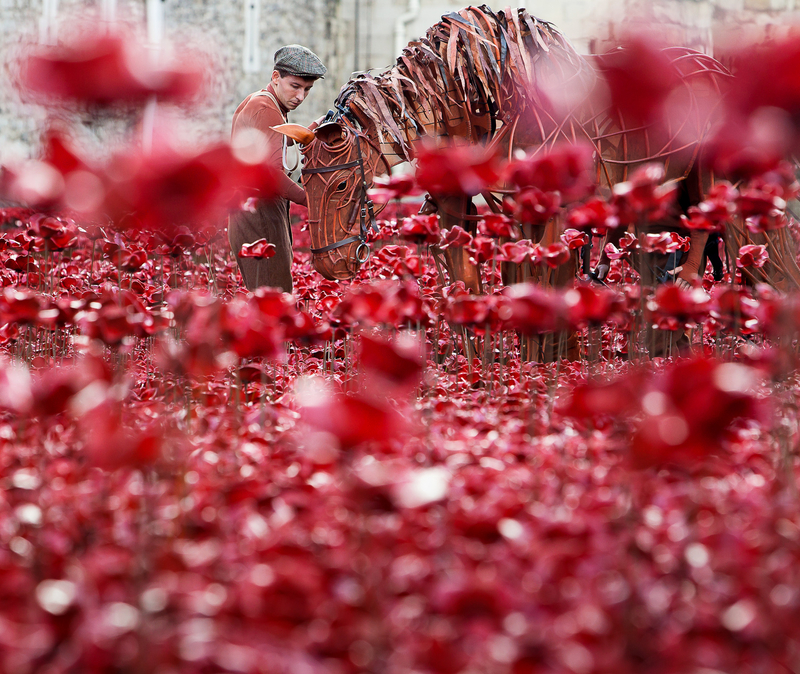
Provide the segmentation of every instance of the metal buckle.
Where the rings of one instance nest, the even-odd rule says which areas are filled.
[[[360,264],[364,264],[369,258],[371,254],[371,251],[369,246],[366,242],[362,241],[356,249],[355,253],[355,257],[356,261]]]

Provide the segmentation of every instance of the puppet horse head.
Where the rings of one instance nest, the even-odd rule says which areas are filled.
[[[344,280],[353,278],[371,251],[366,239],[370,228],[375,228],[375,211],[367,193],[377,175],[388,173],[388,166],[378,146],[345,119],[340,119],[322,124],[313,131],[294,124],[281,125],[273,128],[301,144],[304,158],[303,183],[307,195],[309,214],[308,220],[314,268],[328,280]]]

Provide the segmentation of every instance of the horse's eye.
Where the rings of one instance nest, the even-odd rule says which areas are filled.
[[[337,186],[335,191],[342,191],[346,189],[347,185],[347,181],[341,181]]]

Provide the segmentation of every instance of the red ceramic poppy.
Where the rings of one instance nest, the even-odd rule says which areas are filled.
[[[517,238],[518,233],[513,220],[506,215],[493,213],[485,215],[478,223],[478,233],[482,236],[497,238]]]
[[[474,264],[481,264],[490,260],[495,254],[497,247],[496,242],[492,238],[476,236],[469,244],[466,248],[469,255],[469,260]]]
[[[545,246],[541,246],[541,261],[549,267],[554,268],[567,263],[571,257],[570,249],[564,243],[556,242]]]
[[[435,214],[430,215],[415,215],[405,219],[404,220],[399,230],[399,236],[404,239],[419,244],[434,244],[438,242],[440,234],[439,216]]]
[[[275,245],[266,241],[266,239],[260,239],[254,242],[242,244],[239,256],[246,258],[267,259],[275,256],[276,252]]]
[[[563,244],[566,245],[569,250],[574,250],[579,249],[588,244],[590,241],[589,235],[584,232],[581,232],[575,229],[566,229],[560,237]]]
[[[472,235],[461,227],[457,225],[455,225],[446,231],[441,238],[440,249],[445,250],[452,246],[461,248],[469,246],[473,239]]]
[[[564,316],[564,305],[556,296],[531,283],[513,285],[503,291],[506,300],[501,307],[502,313],[500,317],[509,328],[518,330],[524,334],[536,334],[554,331],[559,327]]]
[[[138,249],[136,250],[127,251],[124,256],[121,264],[122,270],[129,272],[134,272],[140,269],[147,262],[147,256],[144,250]]]
[[[748,230],[754,233],[763,233],[783,228],[789,224],[789,218],[783,213],[779,213],[774,215],[769,215],[753,216],[746,219],[745,224]]]
[[[648,233],[644,235],[642,246],[645,252],[666,254],[675,252],[680,250],[684,251],[689,249],[690,242],[688,237],[682,237],[674,232],[662,232],[658,233]]]
[[[402,430],[404,422],[394,408],[362,395],[346,395],[329,391],[320,384],[320,391],[301,400],[300,412],[302,421],[313,428],[330,434],[343,449],[351,449],[365,443],[379,443],[397,436]]]
[[[598,235],[603,236],[608,230],[617,228],[620,223],[615,207],[604,200],[596,197],[588,200],[584,203],[574,205],[566,211],[565,227],[582,231],[590,228]]]
[[[565,291],[562,297],[567,311],[567,317],[571,326],[575,328],[582,328],[587,326],[598,326],[609,321],[614,315],[624,310],[623,297],[616,291],[607,287],[592,285],[579,285],[574,288]]]
[[[679,362],[653,378],[639,399],[644,416],[632,440],[632,462],[639,467],[659,466],[672,463],[698,469],[711,456],[726,452],[728,435],[735,423],[760,417],[763,412],[755,394],[759,375],[754,369],[737,363],[728,363],[704,359],[693,359]]]
[[[648,301],[647,306],[653,317],[653,322],[661,329],[674,331],[681,330],[699,323],[708,316],[710,304],[710,298],[701,288],[695,288],[688,290],[671,283],[658,285],[654,297]]]
[[[276,170],[267,164],[241,161],[228,144],[220,144],[194,153],[175,150],[166,143],[160,143],[151,155],[134,150],[118,154],[112,159],[103,175],[106,190],[104,199],[98,210],[113,219],[120,227],[153,231],[174,232],[180,225],[188,225],[196,229],[204,227],[217,227],[227,211],[240,203],[243,193],[256,193],[263,197],[273,194],[276,187]]]
[[[532,262],[537,265],[542,259],[542,248],[537,244],[533,244],[529,239],[523,239],[518,241],[505,243],[500,246],[500,251],[498,255],[498,260],[520,264],[527,262]]]
[[[751,267],[762,268],[769,260],[769,254],[765,245],[744,245],[739,250],[739,254],[736,260],[736,264],[738,268]]]
[[[526,224],[543,225],[559,211],[561,200],[560,194],[556,192],[545,192],[535,187],[527,187],[515,194],[514,198],[506,201],[507,205],[516,221]]]

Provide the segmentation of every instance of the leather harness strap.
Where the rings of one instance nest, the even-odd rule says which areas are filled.
[[[317,174],[336,171],[355,167],[359,165],[359,161],[352,161],[347,163],[316,168],[310,169],[303,169],[302,172],[304,174]]]

